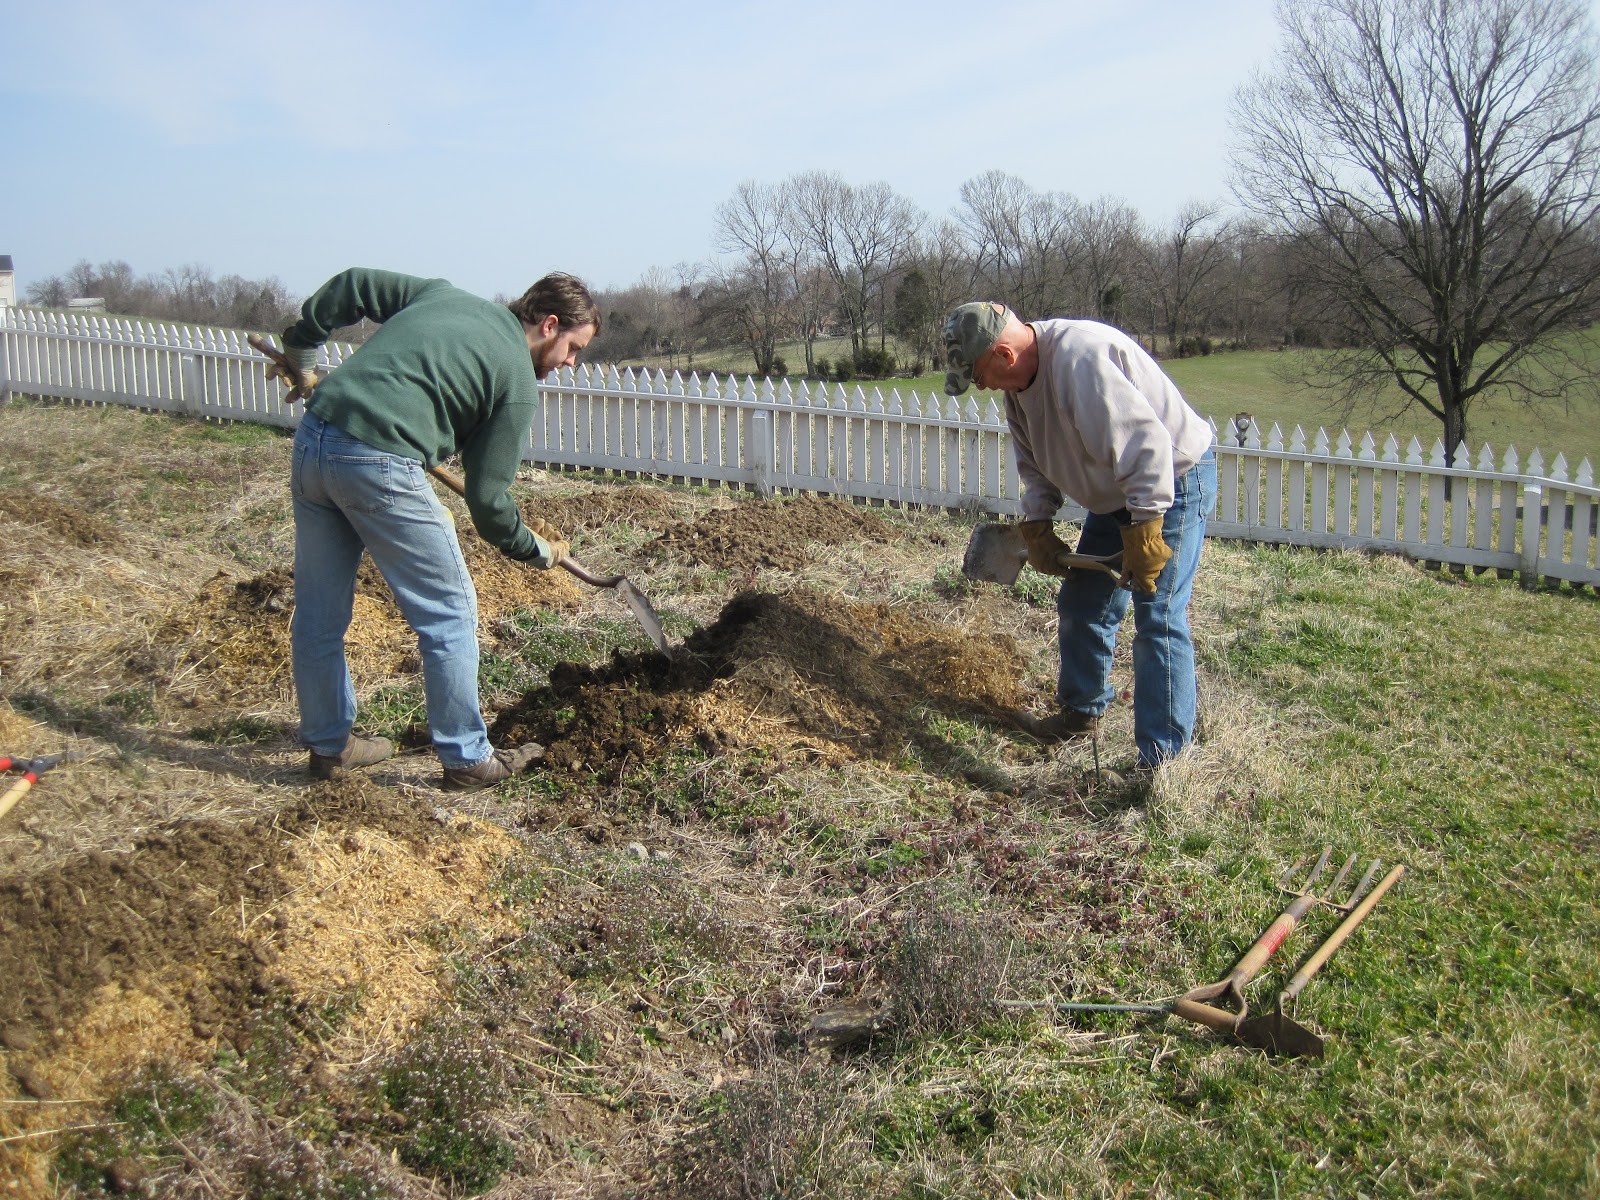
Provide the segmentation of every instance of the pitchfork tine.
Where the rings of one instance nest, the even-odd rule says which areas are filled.
[[[1357,861],[1359,856],[1356,852],[1352,854],[1343,865],[1332,882],[1327,889],[1328,895],[1336,897],[1339,893],[1339,889]]]
[[[1354,909],[1370,888],[1382,865],[1382,859],[1375,859],[1348,899],[1343,905],[1339,906],[1342,910],[1347,911]]]

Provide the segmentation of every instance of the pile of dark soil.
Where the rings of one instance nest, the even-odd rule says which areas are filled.
[[[811,546],[836,546],[863,541],[890,543],[899,537],[895,527],[876,513],[838,500],[808,494],[789,499],[743,501],[730,508],[715,510],[691,523],[670,527],[650,547],[697,564],[740,572],[753,572],[760,569],[793,570],[812,562]]]
[[[783,748],[803,744],[848,756],[895,757],[911,744],[947,759],[951,749],[928,729],[932,713],[985,717],[1009,727],[1022,702],[1023,657],[1010,637],[950,629],[888,605],[854,603],[801,589],[782,596],[746,590],[734,597],[715,623],[694,633],[674,656],[615,654],[607,665],[558,665],[549,683],[500,715],[491,734],[496,744],[543,743],[549,769],[589,772],[614,782],[629,768],[677,747],[697,746],[708,751],[739,745]]]
[[[419,909],[418,920],[433,919],[449,891],[477,891],[449,875],[462,864],[461,830],[445,827],[411,801],[352,774],[319,784],[270,817],[242,825],[202,819],[142,838],[128,854],[92,854],[45,872],[0,880],[0,1036],[5,1065],[25,1093],[49,1100],[78,1073],[112,1072],[160,1050],[179,1059],[203,1059],[222,1038],[243,1051],[263,1004],[322,985],[349,962],[315,957],[335,940],[330,932],[355,923],[361,915],[347,910],[350,898],[317,881],[354,870],[361,852],[367,877],[406,880],[406,898],[385,906],[385,928],[403,927],[407,902]],[[366,981],[368,1007],[381,1007],[385,987],[400,986],[396,970]],[[339,872],[313,860],[331,845]],[[408,877],[404,865],[415,858],[434,865]]]

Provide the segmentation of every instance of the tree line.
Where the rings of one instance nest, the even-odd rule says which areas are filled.
[[[821,169],[739,185],[714,213],[715,256],[597,295],[607,320],[588,357],[618,363],[659,356],[687,368],[708,349],[741,346],[759,374],[868,379],[940,368],[942,316],[956,304],[976,298],[1004,301],[1025,318],[1087,316],[1122,327],[1159,355],[1183,355],[1223,348],[1322,348],[1326,354],[1293,357],[1304,383],[1327,390],[1345,406],[1395,393],[1439,419],[1449,454],[1465,442],[1469,409],[1477,397],[1501,391],[1531,402],[1595,397],[1597,341],[1567,336],[1600,320],[1600,86],[1594,29],[1580,0],[1278,0],[1278,53],[1237,92],[1230,124],[1233,206],[1196,198],[1154,223],[1114,196],[1085,200],[994,169],[963,181],[951,212],[934,218],[885,182],[858,183]],[[191,266],[138,278],[125,263],[82,264],[27,288],[29,302],[57,306],[76,296],[100,296],[117,313],[273,330],[294,319],[296,304],[277,280],[251,281]],[[849,351],[828,362],[816,352],[822,338],[845,339]],[[779,351],[797,345],[794,364]]]
[[[47,308],[65,308],[72,299],[102,299],[107,312],[159,321],[169,321],[257,331],[277,331],[298,317],[299,302],[275,276],[258,281],[235,275],[213,276],[207,267],[192,264],[151,274],[138,275],[126,261],[115,260],[94,264],[82,259],[66,272],[34,281],[24,291],[28,303]]]

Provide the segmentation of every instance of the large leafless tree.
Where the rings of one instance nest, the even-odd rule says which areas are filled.
[[[1282,35],[1276,63],[1237,93],[1234,112],[1236,190],[1275,232],[1298,242],[1295,260],[1340,325],[1347,348],[1329,360],[1323,379],[1339,389],[1348,406],[1391,382],[1442,422],[1444,444],[1452,458],[1465,439],[1473,399],[1496,387],[1531,397],[1559,394],[1594,373],[1573,360],[1563,332],[1595,320],[1600,289],[1595,230],[1600,110],[1593,37],[1583,6],[1572,0],[1280,0],[1276,13]]]
[[[853,186],[836,173],[815,171],[794,176],[784,184],[798,238],[816,255],[834,285],[838,308],[848,326],[854,354],[867,348],[871,328],[879,328],[881,346],[888,299],[885,286],[909,256],[925,217],[912,202],[894,192],[885,182]]]

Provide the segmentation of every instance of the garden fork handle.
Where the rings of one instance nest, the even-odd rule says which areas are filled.
[[[1406,872],[1405,866],[1397,863],[1379,883],[1346,917],[1336,929],[1298,970],[1278,998],[1280,1009],[1287,1003],[1292,1003],[1317,972],[1350,935],[1387,891],[1391,889]]]
[[[1172,1011],[1181,1017],[1227,1032],[1233,1032],[1248,1014],[1248,1005],[1243,989],[1294,930],[1307,911],[1319,901],[1314,895],[1298,896],[1267,928],[1222,981],[1191,990],[1175,1002]],[[1205,1001],[1228,997],[1239,1006],[1237,1013],[1218,1008]]]

